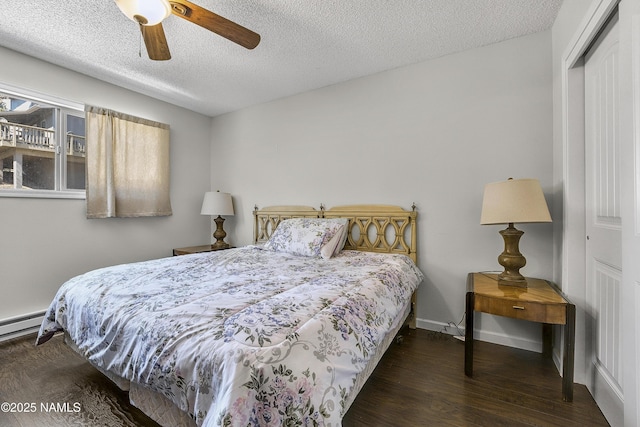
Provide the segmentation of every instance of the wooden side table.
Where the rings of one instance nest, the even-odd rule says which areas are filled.
[[[203,245],[187,247],[179,248],[173,248],[173,256],[192,254],[204,252],[209,252],[219,250],[229,249],[232,247],[219,249],[214,249],[211,244],[207,245]]]
[[[471,378],[473,371],[473,340],[474,312],[480,312],[537,322],[543,324],[543,354],[551,358],[552,353],[552,324],[563,325],[564,331],[563,374],[562,392],[564,401],[571,402],[573,398],[573,389],[575,338],[575,305],[569,302],[559,289],[552,283],[541,279],[527,278],[528,287],[521,287],[499,284],[497,274],[477,273],[469,273],[467,279],[465,343],[465,374]]]

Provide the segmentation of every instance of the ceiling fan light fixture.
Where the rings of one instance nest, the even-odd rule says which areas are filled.
[[[127,17],[137,23],[148,26],[156,25],[160,23],[171,14],[171,6],[167,0],[115,0],[116,4]]]

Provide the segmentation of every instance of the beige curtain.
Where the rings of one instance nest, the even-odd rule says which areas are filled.
[[[169,193],[169,137],[170,131],[168,125],[151,121],[96,107],[85,106],[86,113],[87,179],[86,197],[87,201],[87,218],[158,216],[172,215]]]

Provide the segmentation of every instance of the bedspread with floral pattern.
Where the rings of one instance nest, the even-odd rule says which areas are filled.
[[[72,278],[60,288],[48,310],[39,333],[37,343],[44,343],[56,331],[65,330],[83,354],[92,364],[161,393],[193,417],[198,425],[211,426],[316,426],[339,426],[355,381],[386,334],[397,322],[423,275],[407,256],[345,251],[331,259],[313,258],[268,251],[251,246],[229,250],[180,256],[103,268]]]

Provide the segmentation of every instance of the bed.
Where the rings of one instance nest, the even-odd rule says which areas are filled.
[[[128,393],[131,403],[163,426],[309,425],[337,426],[400,328],[406,323],[415,328],[415,292],[423,277],[416,265],[416,211],[384,205],[356,205],[317,210],[306,206],[280,206],[254,210],[254,246],[153,260],[98,269],[66,281],[53,299],[39,332],[36,344],[43,344],[54,334],[64,330],[66,343]]]

